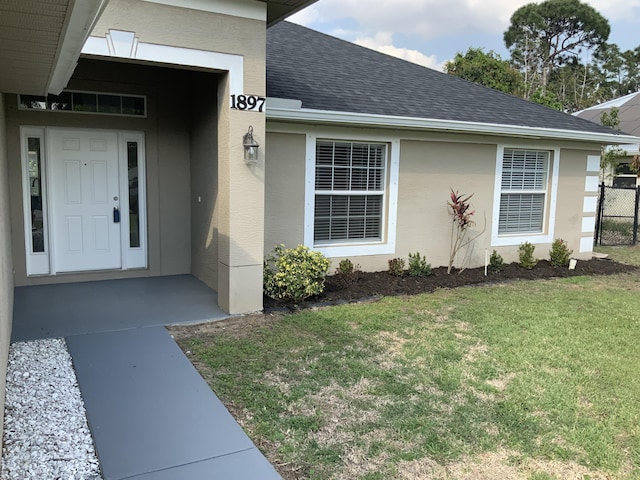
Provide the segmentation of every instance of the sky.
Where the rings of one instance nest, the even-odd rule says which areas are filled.
[[[510,57],[503,41],[503,35],[510,23],[510,17],[518,8],[533,0],[321,0],[292,16],[288,20],[351,42],[439,70],[459,52],[464,53],[469,47],[482,48],[486,51],[493,50],[506,59]],[[616,43],[622,50],[633,49],[640,45],[640,0],[585,0],[608,20],[611,26],[610,43]]]

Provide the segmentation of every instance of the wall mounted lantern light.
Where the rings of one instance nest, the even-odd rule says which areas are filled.
[[[258,152],[259,144],[254,140],[253,135],[253,127],[249,126],[247,133],[243,136],[244,156],[245,163],[249,165],[256,164],[258,160]]]

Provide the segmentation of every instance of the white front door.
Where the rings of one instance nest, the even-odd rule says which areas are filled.
[[[94,270],[117,269],[122,268],[119,177],[118,133],[96,130],[48,129],[51,196],[51,225],[53,264],[55,272],[68,272]]]

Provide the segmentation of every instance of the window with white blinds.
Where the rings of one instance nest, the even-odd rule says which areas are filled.
[[[358,242],[381,241],[383,234],[383,214],[385,198],[387,146],[382,143],[369,143],[323,140],[316,140],[315,179],[314,245],[325,245],[336,243],[353,241]]]
[[[547,202],[550,156],[550,151],[504,149],[501,180],[501,190],[498,234],[542,233],[544,228],[544,220],[545,206]]]

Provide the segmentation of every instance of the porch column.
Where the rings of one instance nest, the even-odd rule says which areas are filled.
[[[12,326],[14,285],[13,272],[13,263],[11,239],[11,231],[8,168],[7,143],[5,115],[5,96],[0,91],[0,412],[4,411],[5,388],[9,346]],[[3,431],[3,417],[0,417],[0,438]]]
[[[260,112],[234,110],[230,108],[228,83],[228,76],[219,86],[218,149],[218,197],[216,201],[219,213],[218,226],[219,249],[218,256],[218,302],[220,307],[232,314],[258,311],[262,309],[264,237],[264,170],[265,114]],[[247,165],[244,160],[243,136],[251,125],[253,129],[253,136],[259,145],[259,159],[256,165]]]

